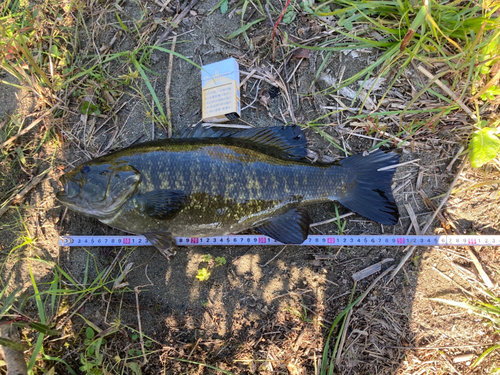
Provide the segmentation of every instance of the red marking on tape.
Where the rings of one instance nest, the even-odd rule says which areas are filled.
[[[197,238],[191,238],[190,241],[190,243],[197,243],[195,244],[199,243],[199,239]]]

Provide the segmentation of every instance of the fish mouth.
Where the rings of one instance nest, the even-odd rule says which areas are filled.
[[[68,178],[68,177],[64,175],[60,177],[60,182],[61,182],[63,186],[63,190],[58,192],[56,195],[56,198],[63,203],[68,202],[74,198],[79,194],[81,189],[79,185],[70,178]]]

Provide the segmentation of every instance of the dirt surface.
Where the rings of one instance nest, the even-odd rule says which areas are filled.
[[[31,290],[28,262],[40,288],[54,278],[52,268],[34,258],[56,263],[76,282],[69,290],[104,286],[93,298],[65,301],[71,308],[54,318],[57,325],[64,321],[63,336],[76,341],[88,321],[104,331],[119,321],[121,329],[108,338],[107,354],[142,364],[143,374],[163,373],[217,374],[218,370],[174,360],[179,358],[206,364],[239,374],[315,374],[331,322],[349,303],[354,273],[385,259],[381,272],[402,260],[406,249],[398,247],[298,247],[244,246],[184,247],[169,261],[152,248],[87,247],[58,248],[58,235],[99,235],[120,233],[95,220],[67,210],[56,202],[53,195],[62,188],[56,178],[62,173],[56,169],[28,196],[24,210],[11,209],[2,218],[0,240],[4,256],[10,255],[1,275],[4,285]],[[472,353],[475,359],[489,344],[499,341],[498,334],[482,319],[427,299],[433,297],[464,299],[458,286],[445,278],[469,271],[479,284],[464,249],[418,248],[397,275],[390,280],[385,276],[351,315],[342,355],[338,359],[337,374],[385,374],[426,373],[431,367],[435,373],[486,373],[498,356],[470,371],[470,362],[453,362],[456,355]],[[248,32],[259,53],[250,50],[242,36],[225,42],[223,38],[240,27],[240,16],[233,12],[229,17],[218,12],[206,15],[219,2],[212,0],[199,3],[175,31],[178,35],[175,51],[202,65],[235,56],[243,72],[270,77],[288,88],[275,98],[267,100],[264,92],[273,86],[264,80],[250,78],[242,87],[243,122],[260,128],[291,122],[303,124],[327,113],[324,107],[361,106],[344,95],[306,96],[325,55],[311,51],[309,58],[271,62],[271,26],[268,20]],[[415,161],[398,168],[392,183],[402,220],[394,227],[382,226],[356,215],[347,217],[343,234],[416,234],[407,207],[415,212],[420,231],[434,211],[422,197],[434,198],[446,193],[463,158],[447,168],[458,151],[465,129],[446,127],[464,119],[448,117],[432,131],[422,130],[412,143],[402,146],[402,162]],[[133,90],[125,88],[126,93],[113,108],[121,108],[102,128],[103,117],[74,115],[57,130],[67,139],[57,154],[58,165],[71,167],[97,156],[105,150],[130,145],[137,140],[165,138],[167,133],[151,121],[150,110]],[[457,233],[499,234],[498,183],[481,187],[481,199],[472,197],[470,190],[462,190],[449,201],[443,212],[447,221],[454,223]],[[198,122],[201,116],[201,82],[199,69],[180,58],[174,58],[170,99],[174,132]],[[322,91],[330,81],[354,75],[377,57],[377,50],[334,54],[320,77],[312,86],[314,92]],[[370,125],[368,120],[345,122],[345,115],[332,115],[327,118],[332,125],[323,130],[353,154],[367,150],[379,141],[356,136],[356,130]],[[97,5],[87,22],[95,25],[97,43],[107,44],[116,34],[114,10]],[[149,75],[161,104],[167,101],[165,91],[169,54],[156,51],[152,54]],[[306,130],[310,147],[322,157],[341,158],[347,156],[310,128]],[[493,248],[481,248],[477,253],[494,283],[499,281],[500,259]],[[146,364],[139,355],[128,355],[130,348],[140,350],[139,342],[131,337],[140,324],[143,334],[154,341]],[[213,268],[210,278],[202,283],[195,277],[199,269],[206,267],[204,256],[225,257],[227,264]],[[304,39],[316,34],[306,17],[300,14],[287,31]],[[144,10],[137,2],[123,1],[119,8],[124,22],[140,17]],[[309,209],[314,223],[335,217],[334,203]],[[113,47],[113,53],[130,49],[138,42],[134,35],[125,33]],[[457,188],[483,181],[484,177],[466,167]],[[355,299],[373,283],[380,272],[356,283]],[[336,222],[312,228],[312,234],[339,233]],[[436,220],[426,234],[444,234],[450,223]],[[79,357],[60,348],[60,357],[77,368]],[[0,114],[12,107],[13,92],[1,91],[9,99],[0,103]],[[109,65],[115,76],[126,73],[129,66],[121,62]],[[35,245],[15,248],[25,234],[37,240]],[[130,269],[120,286],[112,286],[129,264]],[[152,2],[147,4],[151,17],[160,10]],[[395,133],[397,126],[389,120],[379,119],[388,123],[387,131]],[[144,86],[146,104],[153,100]],[[162,33],[163,29],[151,33],[150,40]],[[404,80],[393,91],[403,92]],[[493,166],[486,174],[499,176]],[[33,298],[26,305],[36,311]],[[46,299],[46,310],[51,311],[51,301]],[[131,368],[123,366],[124,373],[133,373]],[[458,272],[456,262],[467,270]],[[348,212],[339,205],[339,214]],[[283,48],[276,51],[281,60]],[[257,18],[253,13],[245,21]],[[432,200],[437,206],[441,198]]]

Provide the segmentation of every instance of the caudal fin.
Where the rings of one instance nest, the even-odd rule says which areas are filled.
[[[338,200],[343,206],[369,219],[387,225],[394,225],[398,222],[399,216],[398,210],[392,193],[391,186],[392,179],[396,168],[378,171],[379,169],[397,164],[399,160],[400,155],[392,151],[384,151],[379,149],[366,156],[360,154],[344,159],[340,164],[344,167],[348,168],[348,173],[355,178],[348,193],[348,194]]]

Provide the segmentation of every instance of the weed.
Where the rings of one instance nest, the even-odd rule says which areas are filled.
[[[225,257],[216,257],[214,263],[215,261],[215,267],[218,267],[226,264],[226,260]]]
[[[489,126],[487,122],[483,120],[477,123],[478,130],[474,132],[469,143],[471,165],[475,168],[479,168],[496,157],[500,150],[500,139],[497,135],[500,131],[500,120],[498,120]]]
[[[200,281],[205,281],[209,279],[211,275],[211,272],[206,268],[201,268],[203,269],[199,269],[197,274],[195,277]]]
[[[208,254],[204,254],[202,258],[202,262],[204,263],[208,263],[207,267],[204,267],[198,270],[197,274],[195,277],[200,281],[205,281],[209,279],[211,275],[213,269],[222,266],[226,264],[226,260],[225,257],[217,257],[214,259],[212,255]]]
[[[341,221],[339,213],[337,204],[336,203],[334,207],[335,209],[335,215],[337,219],[336,221],[337,229],[337,234],[339,235],[343,235],[344,232],[348,221],[344,220]]]

